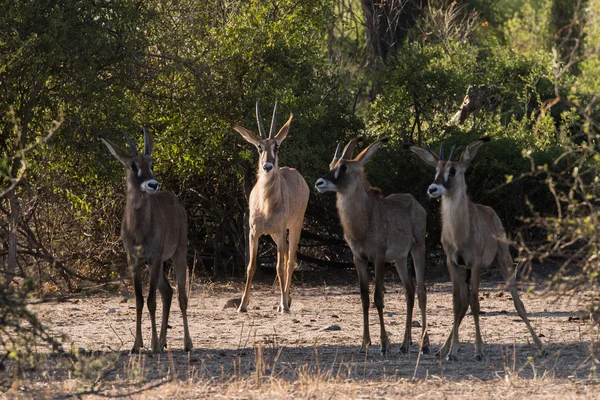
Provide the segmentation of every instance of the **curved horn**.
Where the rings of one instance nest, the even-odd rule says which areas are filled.
[[[148,134],[145,128],[143,127],[142,126],[142,130],[144,138],[144,155],[150,155],[150,150],[149,145],[150,147],[150,141],[148,137]]]
[[[276,100],[275,104],[272,119],[270,128],[269,139],[273,138],[274,134],[275,136],[276,124],[276,120],[278,107],[278,103]]]
[[[452,159],[455,149],[456,145],[452,145],[454,146],[452,147],[451,152],[449,156],[448,161],[452,161]]]
[[[260,137],[263,138],[265,137],[265,134],[261,116],[259,108],[259,104],[257,100],[256,105],[256,115],[258,128]]]
[[[123,132],[123,133],[126,139],[131,150],[132,154],[136,156],[139,155],[138,151],[136,146],[124,129]]]
[[[439,158],[442,161],[444,161],[444,155],[443,146],[443,142],[440,147]]]
[[[341,150],[342,143],[340,142],[338,142],[334,157],[335,158],[340,158]]]

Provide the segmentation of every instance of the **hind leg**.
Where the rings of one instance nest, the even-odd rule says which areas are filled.
[[[288,250],[289,254],[287,262],[286,277],[286,292],[288,299],[288,305],[291,306],[291,287],[293,272],[296,266],[297,260],[297,249],[301,234],[303,222],[303,219],[302,219],[289,229],[289,240]]]
[[[513,300],[516,309],[519,315],[526,325],[534,342],[535,346],[538,350],[542,350],[543,344],[533,329],[528,318],[524,305],[519,296],[516,286],[516,280],[512,272],[512,259],[509,252],[508,247],[505,243],[500,243],[499,248],[499,252],[496,259],[496,262],[507,284]]]
[[[388,336],[385,328],[383,312],[384,304],[384,282],[385,266],[383,260],[376,260],[374,264],[375,270],[375,287],[374,300],[378,313],[380,325],[381,354],[386,354],[388,348],[389,342]]]
[[[280,286],[280,291],[281,295],[280,304],[278,307],[278,311],[282,313],[290,313],[289,309],[288,296],[286,292],[286,280],[287,274],[286,270],[287,268],[286,264],[287,254],[287,229],[282,232],[271,235],[277,244],[277,275]]]
[[[154,354],[160,351],[156,323],[156,291],[162,270],[162,262],[160,259],[150,260],[149,270],[150,268],[150,280],[149,291],[147,299],[147,304],[150,315],[152,334],[151,339],[151,349]]]
[[[158,348],[162,350],[166,347],[167,343],[166,337],[167,333],[168,322],[172,300],[173,290],[167,279],[166,274],[163,263],[161,266],[161,270],[159,275],[158,288],[161,294],[162,302],[163,306],[162,313],[161,328],[159,337]]]
[[[412,317],[413,313],[415,292],[415,287],[408,271],[407,258],[405,257],[395,261],[396,267],[405,291],[406,312],[405,331],[404,338],[401,346],[400,351],[404,353],[408,352],[410,348],[411,342]]]
[[[140,262],[138,258],[128,254],[128,262],[131,271],[134,288],[134,292],[136,300],[136,329],[134,345],[131,350],[131,354],[137,354],[143,346],[143,342],[141,328],[142,313],[144,304],[142,282],[140,274]]]
[[[470,293],[470,304],[474,319],[475,331],[476,336],[475,341],[475,347],[476,353],[475,358],[478,360],[483,360],[483,341],[481,335],[479,314],[480,316],[479,289],[481,278],[482,268],[480,265],[472,268],[471,273],[470,286],[471,284]]]
[[[422,322],[421,351],[428,354],[430,341],[429,340],[426,316],[427,297],[425,285],[425,255],[426,251],[424,239],[420,243],[416,244],[411,251],[416,277],[416,288]]]
[[[188,304],[188,291],[189,271],[187,265],[187,244],[182,244],[176,251],[172,258],[176,276],[178,296],[179,304],[183,319],[184,337],[184,351],[189,352],[192,348],[192,342],[188,326],[187,310]],[[170,289],[169,283],[165,280]]]

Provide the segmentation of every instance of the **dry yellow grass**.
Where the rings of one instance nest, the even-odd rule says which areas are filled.
[[[575,299],[553,303],[533,292],[521,294],[537,332],[542,334],[549,354],[536,359],[527,341],[527,331],[514,310],[508,295],[496,284],[487,284],[482,291],[482,319],[486,356],[481,363],[472,359],[474,354],[472,318],[468,315],[461,327],[461,361],[448,363],[430,354],[419,357],[416,343],[411,354],[399,354],[398,348],[404,327],[404,299],[395,290],[387,292],[385,318],[394,344],[390,353],[383,358],[378,351],[377,321],[373,312],[372,346],[368,355],[357,353],[361,336],[360,299],[354,286],[296,285],[291,315],[279,315],[272,309],[278,298],[277,292],[256,284],[249,314],[238,314],[232,309],[221,309],[227,300],[239,293],[239,284],[218,287],[201,285],[193,294],[189,311],[191,332],[195,347],[191,354],[183,353],[180,316],[176,307],[172,308],[169,350],[158,355],[131,356],[126,353],[132,343],[133,303],[114,296],[97,297],[60,303],[45,303],[34,307],[40,317],[56,331],[68,335],[72,344],[73,352],[62,356],[39,355],[36,368],[18,375],[13,368],[3,372],[14,378],[12,387],[1,396],[7,398],[108,397],[176,399],[199,398],[275,398],[352,399],[356,398],[491,399],[519,398],[544,399],[600,398],[600,381],[596,377],[598,326],[577,319],[579,307]],[[428,289],[429,330],[434,352],[448,335],[452,319],[450,291],[447,284],[435,284]],[[149,319],[143,321],[145,343],[149,343]],[[330,324],[340,325],[340,331],[323,331]],[[397,283],[387,282],[388,289],[397,289]]]

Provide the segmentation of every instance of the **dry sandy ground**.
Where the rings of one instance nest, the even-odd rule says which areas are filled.
[[[592,344],[598,342],[598,326],[579,320],[578,305],[574,299],[554,302],[535,291],[520,293],[535,329],[547,346],[547,357],[534,358],[527,329],[516,313],[508,292],[497,282],[485,282],[481,291],[481,320],[486,356],[483,361],[474,361],[474,326],[469,313],[461,326],[461,352],[459,361],[448,362],[433,356],[450,331],[452,320],[450,284],[436,283],[428,287],[428,323],[433,352],[420,356],[416,342],[408,355],[399,353],[405,318],[404,296],[397,281],[391,278],[387,281],[385,320],[392,343],[391,351],[384,357],[379,352],[379,330],[376,310],[371,308],[371,333],[373,345],[368,355],[358,353],[362,332],[362,315],[357,285],[313,284],[294,283],[292,314],[282,315],[273,310],[279,295],[270,284],[255,283],[248,314],[239,314],[232,309],[222,309],[228,298],[239,296],[243,282],[215,285],[197,285],[193,291],[188,312],[194,349],[190,355],[184,353],[181,314],[174,296],[168,337],[170,350],[158,355],[129,356],[127,352],[133,343],[135,306],[131,297],[111,295],[40,304],[32,307],[55,332],[65,333],[75,352],[69,356],[40,358],[39,367],[27,373],[27,379],[16,381],[5,397],[118,396],[141,398],[181,398],[204,397],[242,398],[393,398],[412,397],[437,399],[448,398],[600,398],[600,381],[596,379],[594,359],[599,353]],[[143,322],[144,344],[150,346],[150,320],[145,310]],[[414,327],[413,342],[417,341],[422,328]],[[413,325],[421,319],[416,306]],[[332,325],[338,325],[340,330],[323,330]]]

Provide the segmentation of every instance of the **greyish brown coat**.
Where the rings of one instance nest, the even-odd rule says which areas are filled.
[[[148,263],[150,271],[150,284],[147,302],[152,326],[151,350],[155,353],[165,348],[168,322],[173,291],[165,275],[164,262],[172,258],[177,281],[179,302],[183,317],[184,329],[184,351],[190,351],[192,347],[187,318],[187,306],[188,302],[187,291],[188,272],[187,263],[187,216],[185,210],[173,193],[158,190],[158,184],[153,177],[151,153],[153,148],[152,137],[144,131],[144,153],[140,155],[130,138],[125,134],[134,155],[128,154],[115,144],[107,139],[100,137],[113,156],[126,167],[126,203],[122,220],[121,235],[127,255],[134,283],[134,289],[136,300],[136,327],[135,340],[131,352],[138,353],[143,345],[141,327],[142,312],[144,303],[140,268],[143,263]],[[157,335],[155,314],[156,310],[156,288],[160,289],[163,305],[160,339]]]
[[[426,318],[426,292],[424,284],[425,266],[425,246],[426,212],[411,194],[394,194],[384,197],[379,189],[371,187],[363,171],[363,166],[386,139],[373,143],[359,154],[355,159],[351,159],[358,139],[354,139],[347,144],[341,156],[339,154],[339,145],[333,160],[330,165],[330,171],[316,182],[315,187],[320,192],[333,191],[337,192],[337,207],[344,232],[344,236],[353,253],[354,261],[358,274],[363,312],[363,339],[361,351],[365,350],[371,344],[368,319],[369,305],[369,281],[367,264],[370,260],[375,266],[375,291],[374,300],[378,311],[380,326],[381,350],[383,354],[387,351],[389,342],[383,319],[384,297],[384,262],[394,262],[405,289],[407,309],[405,332],[401,349],[404,353],[409,350],[411,339],[412,315],[414,304],[415,286],[409,273],[407,262],[408,253],[412,255],[416,274],[417,290],[422,319],[423,333],[420,343],[424,353],[429,349]]]
[[[412,145],[405,145],[427,163],[436,167],[435,182],[429,186],[428,192],[431,197],[442,197],[441,211],[442,215],[442,245],[446,254],[446,260],[452,283],[454,321],[452,330],[438,354],[456,361],[459,348],[458,332],[460,324],[470,305],[474,317],[476,337],[476,359],[483,359],[483,343],[480,331],[479,317],[480,309],[478,292],[481,280],[482,269],[491,264],[497,265],[506,281],[516,309],[519,315],[525,323],[537,348],[542,349],[542,343],[531,326],[524,306],[518,295],[515,278],[512,272],[512,262],[506,237],[501,221],[492,208],[474,203],[469,199],[464,175],[470,163],[476,155],[480,146],[490,138],[484,137],[468,145],[457,162],[452,162],[452,152],[448,161],[444,161],[442,150],[439,156],[426,149]]]

